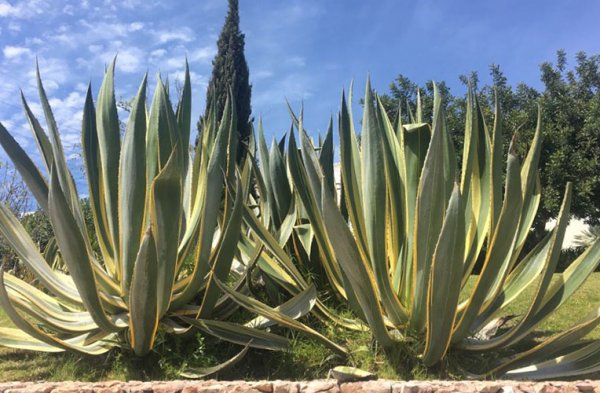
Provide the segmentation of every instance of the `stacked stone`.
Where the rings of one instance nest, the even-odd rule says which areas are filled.
[[[564,382],[480,381],[398,381],[382,380],[340,383],[333,379],[295,382],[285,381],[219,381],[215,380],[195,381],[166,381],[150,382],[132,381],[126,382],[114,381],[90,383],[82,382],[0,382],[0,393],[69,393],[73,392],[92,393],[226,393],[600,393],[600,381],[589,380]]]

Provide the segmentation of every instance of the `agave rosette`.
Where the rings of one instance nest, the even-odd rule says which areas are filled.
[[[504,172],[501,109],[496,105],[496,119],[490,133],[473,92],[468,95],[462,165],[459,172],[454,148],[446,128],[441,99],[435,87],[432,125],[424,122],[420,100],[410,124],[390,120],[382,103],[367,83],[360,141],[355,132],[349,103],[343,96],[339,118],[341,197],[336,194],[334,185],[300,119],[296,122],[299,133],[299,147],[294,134],[290,137],[287,152],[288,169],[320,250],[320,259],[331,285],[357,315],[369,325],[374,336],[385,348],[406,344],[407,337],[417,338],[416,350],[425,365],[431,366],[443,359],[451,348],[474,353],[506,350],[520,343],[528,347],[501,359],[486,372],[516,378],[532,378],[576,375],[600,369],[599,343],[586,344],[578,341],[600,323],[600,309],[592,310],[591,314],[568,330],[537,344],[523,340],[570,297],[600,263],[600,241],[595,242],[573,262],[564,273],[553,280],[568,220],[572,186],[568,183],[555,229],[525,255],[521,255],[540,201],[538,166],[542,135],[540,119],[529,151],[522,165],[511,144]],[[534,289],[525,312],[507,328],[490,337],[478,333],[503,316],[502,312],[530,286]],[[465,286],[479,257],[484,263],[472,289]]]
[[[187,67],[180,101],[173,111],[167,86],[159,79],[149,111],[146,104],[146,76],[133,102],[125,133],[121,138],[114,92],[114,62],[107,70],[95,107],[90,88],[87,93],[83,114],[82,144],[91,208],[100,251],[95,254],[88,236],[75,183],[66,162],[57,126],[38,72],[38,88],[49,134],[45,132],[23,97],[23,105],[42,159],[47,179],[4,127],[0,124],[0,142],[14,163],[42,210],[49,216],[56,240],[42,255],[18,220],[5,206],[0,206],[0,231],[38,281],[39,288],[6,272],[0,274],[0,303],[16,327],[0,327],[0,345],[17,348],[52,352],[66,350],[99,355],[114,346],[131,347],[138,356],[152,351],[158,328],[177,335],[195,329],[243,346],[242,352],[221,366],[235,362],[251,347],[275,350],[287,349],[288,340],[263,328],[281,319],[289,327],[304,329],[305,325],[293,320],[311,310],[316,294],[314,288],[307,285],[276,310],[248,297],[245,266],[239,251],[247,188],[235,165],[237,143],[235,106],[228,102],[221,121],[212,117],[205,119],[201,140],[194,155],[189,153],[191,106],[191,85]],[[226,320],[241,305],[270,318],[260,317],[244,325]],[[187,376],[198,376],[218,370],[220,366],[206,370],[191,370]],[[241,269],[231,270],[235,260],[241,263]],[[50,265],[64,265],[64,270],[52,269]]]

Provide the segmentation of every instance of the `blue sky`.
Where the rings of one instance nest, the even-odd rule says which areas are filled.
[[[475,70],[479,72],[483,83],[488,83],[487,72],[489,64],[499,63],[512,85],[522,82],[539,87],[539,63],[554,59],[557,48],[565,49],[573,63],[575,52],[582,50],[590,54],[600,53],[600,2],[593,0],[563,1],[518,1],[296,0],[240,0],[241,29],[246,33],[246,54],[253,86],[253,116],[262,116],[268,136],[282,136],[290,124],[285,104],[286,97],[296,108],[304,101],[307,127],[314,131],[324,130],[330,115],[338,110],[341,90],[354,78],[360,95],[368,72],[377,91],[386,92],[390,83],[399,72],[420,83],[430,80],[445,80],[456,94],[463,92],[457,76]],[[185,56],[190,62],[194,94],[194,117],[202,112],[212,59],[216,52],[216,41],[227,9],[226,0],[169,1],[143,0],[85,0],[69,1],[39,0],[0,0],[0,120],[30,152],[35,148],[20,108],[18,93],[22,88],[36,113],[40,113],[34,81],[35,57],[39,59],[43,79],[51,100],[67,152],[75,161],[86,85],[91,81],[95,93],[99,87],[105,65],[117,53],[117,97],[130,98],[135,92],[144,72],[148,71],[154,80],[159,71],[172,81],[181,78]]]

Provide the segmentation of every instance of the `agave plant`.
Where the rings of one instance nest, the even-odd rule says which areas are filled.
[[[248,158],[256,188],[257,200],[250,194],[245,220],[252,229],[253,236],[243,238],[243,249],[249,257],[258,246],[268,250],[275,261],[269,261],[265,252],[257,261],[257,265],[266,281],[266,288],[278,296],[281,292],[295,294],[313,284],[321,293],[332,292],[326,277],[329,273],[319,262],[323,250],[315,245],[315,236],[307,215],[287,169],[288,154],[285,149],[285,135],[278,143],[274,138],[269,149],[265,140],[262,123],[259,119],[257,144],[256,148],[258,163],[251,154]],[[342,317],[328,307],[320,298],[315,298],[315,306],[312,310],[314,315],[322,321],[355,330],[365,330],[369,328],[361,321]],[[320,162],[329,184],[334,185],[333,125],[331,120],[325,138],[319,138],[318,149]],[[300,121],[288,105],[295,124]],[[276,264],[279,268],[273,269]]]
[[[522,165],[511,144],[505,171],[503,171],[503,135],[500,107],[495,108],[496,117],[490,133],[475,96],[470,91],[467,103],[464,148],[460,170],[445,124],[441,98],[435,90],[432,124],[424,123],[420,101],[410,124],[402,124],[400,116],[392,123],[379,99],[367,84],[360,142],[355,132],[350,107],[343,95],[339,123],[342,193],[339,203],[328,171],[303,127],[301,118],[297,121],[300,149],[294,135],[290,136],[287,153],[288,169],[313,231],[330,284],[359,317],[369,325],[376,341],[388,348],[416,340],[415,350],[425,365],[430,366],[439,362],[452,350],[474,353],[515,350],[486,371],[486,375],[502,375],[513,378],[541,378],[589,373],[600,369],[600,343],[583,344],[579,340],[600,323],[600,308],[591,310],[591,314],[568,330],[535,345],[524,339],[570,297],[600,263],[600,241],[596,240],[558,279],[552,280],[569,216],[572,187],[568,183],[555,229],[525,255],[521,255],[540,201],[538,166],[542,134],[540,117],[530,149]],[[535,288],[526,311],[509,326],[492,336],[483,334],[493,322],[502,320],[503,311],[529,287]],[[466,285],[479,257],[484,261],[480,272],[470,290]]]
[[[115,346],[129,347],[139,356],[152,351],[159,328],[173,334],[183,334],[193,328],[245,347],[233,359],[209,370],[191,370],[187,375],[198,376],[235,362],[251,347],[275,350],[287,348],[287,338],[263,330],[275,321],[293,328],[309,329],[289,316],[299,317],[310,310],[316,296],[314,288],[307,285],[277,310],[248,297],[244,265],[238,274],[230,268],[237,256],[244,211],[245,192],[235,165],[235,105],[229,102],[220,121],[212,117],[205,120],[201,142],[192,156],[189,152],[191,105],[191,86],[187,67],[181,98],[174,112],[166,85],[159,78],[149,112],[146,103],[147,78],[144,77],[133,103],[125,134],[121,139],[114,93],[114,61],[106,72],[95,107],[90,87],[85,100],[82,127],[82,145],[91,207],[100,253],[93,252],[85,224],[75,183],[67,165],[57,126],[38,72],[37,79],[40,99],[46,119],[47,135],[23,98],[23,105],[42,159],[47,178],[0,123],[0,142],[14,163],[43,211],[49,216],[56,241],[43,255],[14,215],[4,206],[0,206],[0,231],[38,281],[39,288],[0,270],[0,303],[16,328],[0,327],[0,346],[51,352],[67,350],[98,355]],[[270,318],[260,317],[244,325],[225,320],[241,305]],[[64,265],[64,271],[50,268],[57,262]]]

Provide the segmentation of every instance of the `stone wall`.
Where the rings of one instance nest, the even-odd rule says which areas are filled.
[[[354,382],[338,384],[335,379],[298,382],[282,381],[260,381],[256,382],[207,380],[203,381],[170,381],[148,382],[135,381],[125,382],[115,381],[91,383],[79,382],[0,382],[0,393],[62,393],[73,392],[96,393],[124,393],[128,392],[161,393],[219,393],[223,392],[240,393],[379,393],[552,393],[600,393],[600,381],[550,382],[490,381],[485,382],[471,381],[398,381],[381,380],[362,382]]]

